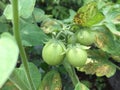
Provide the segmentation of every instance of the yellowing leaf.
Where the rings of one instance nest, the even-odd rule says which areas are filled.
[[[102,51],[100,50],[90,50],[92,51],[88,51],[88,55],[89,59],[88,57],[86,64],[81,68],[77,67],[78,71],[81,71],[86,73],[87,74],[93,74],[91,75],[96,74],[98,76],[105,76],[110,77],[114,75],[116,71],[116,66],[113,64],[111,64],[113,63],[108,60],[108,55]]]
[[[100,12],[99,11],[97,7],[97,6],[96,2],[91,2],[83,6],[79,9],[77,13],[74,17],[74,22],[79,25],[84,26],[88,26],[88,27],[98,23],[103,20],[104,17],[102,13]]]

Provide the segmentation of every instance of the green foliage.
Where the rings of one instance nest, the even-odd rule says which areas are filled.
[[[4,85],[1,90],[18,90],[18,89],[9,79]]]
[[[70,9],[69,10],[70,16],[67,18],[63,20],[63,22],[68,23],[73,23],[73,19],[76,13],[74,10]]]
[[[0,60],[1,58],[0,62],[1,66],[0,64],[0,74],[1,72],[0,77],[1,77],[0,84],[0,89],[4,83],[5,83],[12,72],[16,64],[18,57],[19,52],[18,47],[13,36],[7,32],[3,32],[5,33],[1,34],[0,43]]]
[[[62,20],[69,17],[69,9],[73,9],[76,10],[77,9],[82,5],[83,1],[81,0],[51,0],[53,1],[47,0],[38,0],[38,3],[40,3],[40,5],[37,5],[41,8],[42,7],[47,13],[48,14],[49,14],[56,18],[61,20],[62,18]]]
[[[116,62],[120,62],[120,19],[120,4],[119,0],[113,1],[115,0],[18,0],[18,10],[19,16],[18,18],[15,14],[13,18],[13,13],[17,12],[11,7],[16,4],[12,2],[17,1],[17,0],[0,0],[0,33],[1,34],[0,41],[0,79],[1,77],[0,84],[0,89],[5,90],[19,89],[24,90],[34,90],[34,86],[36,90],[65,90],[81,90],[88,90],[92,87],[90,83],[86,81],[80,82],[76,72],[84,72],[87,74],[95,75],[99,77],[105,76],[109,78],[115,74],[116,69],[120,69],[112,60],[115,60]],[[49,49],[49,51],[43,49],[45,46],[44,42],[48,41],[50,39],[54,39],[62,43],[62,48],[64,45],[64,49],[56,58],[55,55],[59,53],[60,49],[55,48],[56,45],[52,45],[52,48]],[[50,61],[51,65],[54,65],[53,61],[58,62],[57,59],[60,55],[64,55],[61,60],[61,64],[55,66],[51,66],[47,65],[43,57],[50,56],[46,59],[51,59]],[[71,62],[67,62],[66,57],[69,50],[70,43],[75,49],[70,55]],[[19,61],[22,61],[20,67],[16,66],[19,50],[20,52],[20,56]],[[106,85],[98,83],[94,83],[100,90]],[[18,22],[18,27],[14,31],[15,41],[13,36],[8,33],[12,33],[12,31],[17,24]],[[44,50],[48,53],[43,56],[41,55]],[[85,28],[89,28],[87,33],[85,32]],[[80,51],[85,48],[85,53]],[[82,63],[81,60],[85,56],[85,59]],[[23,47],[24,45],[27,55],[24,51]],[[76,48],[77,44],[81,49]],[[16,35],[15,31],[19,30]],[[95,32],[93,36],[91,32]],[[77,67],[77,71],[73,70]],[[51,51],[56,50],[55,53]],[[29,61],[25,58],[28,57]],[[20,45],[20,41],[23,43]],[[67,76],[67,72],[70,77]],[[7,81],[8,77],[10,81]],[[32,81],[29,81],[31,77]],[[66,78],[66,81],[62,80]],[[81,31],[78,35],[77,33]],[[20,38],[18,37],[20,33]],[[17,40],[18,46],[16,43]],[[77,59],[77,62],[74,61]],[[25,68],[28,67],[28,70]],[[31,61],[31,63],[28,62]]]
[[[44,32],[35,24],[28,23],[24,23],[22,24],[21,25],[20,32],[23,44],[23,45],[28,46],[36,46],[42,44],[44,44],[42,43],[46,41],[47,38],[48,40],[48,36],[46,36]]]
[[[26,73],[25,73],[23,65],[19,66],[21,67],[15,69],[12,74],[9,78],[16,86],[17,87],[22,90],[31,90],[29,84],[29,83],[26,77]],[[38,69],[33,63],[29,63],[29,66],[30,74],[32,78],[32,80],[34,83],[35,88],[38,89],[39,86],[41,82],[41,75]]]
[[[45,13],[42,9],[38,8],[35,7],[33,11],[34,20],[39,23],[40,22],[46,19],[47,17],[45,14]],[[31,15],[31,17],[32,17],[32,16]]]
[[[19,9],[19,16],[23,18],[29,18],[31,16],[34,9],[35,1],[37,0],[28,0],[30,1],[24,0],[18,0],[19,2],[18,1]],[[11,20],[13,18],[12,13],[12,5],[10,4],[8,4],[5,9],[3,14],[6,16],[6,19]]]
[[[0,33],[5,32],[7,32],[8,31],[10,26],[8,25],[10,24],[0,23]]]

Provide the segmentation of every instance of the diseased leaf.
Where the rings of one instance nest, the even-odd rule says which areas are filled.
[[[77,68],[77,69],[86,73],[87,74],[96,74],[98,76],[105,76],[110,77],[114,75],[116,71],[116,67],[113,63],[108,60],[108,58],[109,58],[107,54],[100,50],[89,50],[88,53],[88,57],[90,58],[88,58],[86,63],[85,66],[84,66],[81,68]]]
[[[120,42],[119,42],[116,40],[115,40],[113,35],[108,28],[102,27],[101,29],[100,27],[96,36],[96,42],[95,40],[97,47],[110,54],[115,55],[120,55],[120,51],[119,53],[120,49]]]
[[[62,86],[61,79],[59,72],[55,71],[56,70],[52,70],[50,71],[45,75],[39,88],[39,90],[62,90]]]
[[[75,14],[74,20],[75,24],[77,24],[83,26],[88,26],[88,27],[98,23],[104,19],[104,17],[102,13],[100,12],[99,11],[97,7],[97,3],[95,2],[91,2],[83,6],[78,10],[76,16]]]
[[[44,20],[41,25],[41,29],[45,32],[44,33],[48,34],[51,33],[55,33],[62,30],[63,26],[62,28],[62,22],[58,20],[54,19],[53,19],[48,18]]]

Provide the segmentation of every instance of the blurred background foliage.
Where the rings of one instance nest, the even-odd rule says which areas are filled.
[[[36,0],[35,8],[33,12],[36,16],[35,17],[37,23],[35,23],[39,26],[42,26],[41,21],[44,21],[42,20],[47,18],[45,17],[51,17],[60,20],[67,20],[73,14],[74,16],[74,12],[76,12],[80,7],[89,2],[92,1],[100,2],[101,1],[105,3],[111,2],[112,3],[120,3],[120,0]],[[43,45],[44,44],[40,45],[39,44],[42,41],[39,41],[39,40],[33,43],[34,39],[33,37],[40,38],[39,35],[39,30],[35,32],[30,33],[30,36],[28,37],[31,37],[30,40],[32,40],[31,43],[25,42],[24,43],[25,46],[30,46],[25,48],[27,52],[28,58],[29,56],[29,61],[33,62],[39,69],[42,74],[42,76],[44,76],[46,72],[47,72],[52,69],[55,69],[60,72],[61,76],[62,76],[62,80],[63,84],[64,85],[63,90],[73,90],[72,82],[71,81],[62,65],[54,67],[50,66],[43,62],[41,55],[41,53]],[[99,77],[99,78],[94,75],[86,75],[86,74],[81,72],[77,72],[77,74],[82,83],[83,83],[87,86],[92,90],[113,90],[113,87],[111,87],[106,77]],[[10,3],[9,0],[0,0],[0,28],[0,33],[4,31],[1,30],[7,31],[11,31],[11,23],[4,18],[3,12],[6,6],[6,5]],[[27,23],[24,21],[30,22],[34,22],[33,18],[28,18],[30,19],[21,20],[22,23],[25,22],[23,23],[27,26],[20,30],[26,30],[27,27],[36,28],[35,26]],[[19,59],[17,66],[18,68],[21,63],[20,60]],[[23,33],[23,39],[26,39],[26,41],[28,40],[26,37],[25,38]],[[5,85],[10,83],[9,80]],[[32,36],[31,35],[34,33],[36,34]],[[56,25],[56,29],[58,26],[60,25]],[[120,28],[119,24],[117,28]],[[49,22],[47,23],[48,25],[50,24]],[[1,90],[5,90],[4,88]],[[38,10],[39,12],[39,13],[37,12]],[[38,15],[39,17],[39,18],[37,17]],[[39,43],[35,43],[38,42],[40,42]],[[21,25],[23,28],[22,24]],[[48,21],[48,19],[46,20]],[[53,22],[52,24],[54,24]],[[2,3],[3,2],[5,3]],[[32,45],[34,46],[31,46]],[[11,87],[11,84],[10,85]]]

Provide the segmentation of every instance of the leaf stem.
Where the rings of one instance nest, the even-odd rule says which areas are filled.
[[[25,72],[31,88],[31,90],[36,90],[34,86],[33,82],[31,78],[30,73],[28,66],[28,61],[24,48],[23,48],[20,36],[19,27],[19,21],[18,8],[18,0],[12,0],[12,4],[13,14],[13,30],[15,38],[19,48],[21,59],[22,57],[22,62],[24,66]]]
[[[79,81],[78,77],[77,76],[74,68],[73,68],[65,59],[63,63],[64,67],[68,73],[71,79],[74,86],[76,86],[76,85]]]
[[[120,67],[115,64],[114,64],[117,69],[120,70]]]
[[[60,31],[56,36],[56,39],[60,39],[59,38],[63,32],[64,31]]]

